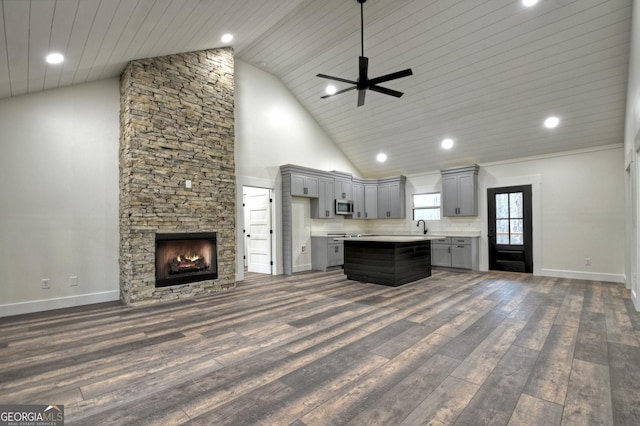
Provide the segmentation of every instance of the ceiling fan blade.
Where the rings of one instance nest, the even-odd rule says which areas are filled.
[[[363,105],[364,105],[365,100],[366,90],[359,90],[358,93],[358,101],[357,106],[359,107]]]
[[[359,60],[359,77],[358,82],[362,85],[367,83],[368,79],[368,58],[360,55]]]
[[[369,80],[369,84],[372,85],[392,80],[409,76],[413,75],[412,70],[410,69],[406,69],[404,70],[388,74],[378,77]]]
[[[375,85],[370,85],[369,88],[370,90],[388,95],[396,97],[400,97],[405,93]]]
[[[322,99],[324,99],[341,94],[345,92],[346,92],[357,89],[356,88],[356,86],[353,86],[348,88],[335,92],[337,93],[321,96]]]
[[[317,74],[317,77],[338,81],[351,84],[357,84],[357,82],[356,81],[348,80],[343,78],[331,76],[323,74]]]

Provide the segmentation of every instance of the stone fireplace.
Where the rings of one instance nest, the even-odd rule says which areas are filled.
[[[235,217],[234,108],[233,51],[229,48],[218,49],[132,61],[121,76],[120,188],[120,296],[123,303],[146,303],[194,296],[235,287],[236,260]],[[179,253],[174,256],[177,262],[173,267],[164,261],[160,266],[156,259],[157,244],[188,239],[187,235],[205,235],[209,241],[202,248],[208,261],[186,260],[181,256],[197,258],[189,253]],[[165,267],[175,270],[158,281],[157,274],[166,272]],[[201,262],[208,263],[203,271]]]

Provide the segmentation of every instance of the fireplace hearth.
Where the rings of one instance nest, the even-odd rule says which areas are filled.
[[[217,267],[217,241],[215,232],[201,233],[178,233],[156,234],[156,287],[164,287],[218,278]]]

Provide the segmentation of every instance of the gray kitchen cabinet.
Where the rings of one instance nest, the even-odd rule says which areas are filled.
[[[291,174],[291,195],[294,196],[310,197],[313,198],[318,197],[319,192],[318,177],[314,176],[298,174]]]
[[[477,216],[477,206],[478,202],[477,189],[477,177],[479,166],[474,164],[473,166],[458,167],[444,170],[441,170],[442,180],[442,209],[443,215],[448,217],[463,216]]]
[[[377,183],[373,184],[364,184],[364,189],[365,195],[364,200],[365,206],[364,219],[378,219],[378,187]]]
[[[451,248],[451,266],[454,268],[468,269],[472,269],[471,250],[471,244],[467,245],[453,244]]]
[[[353,183],[352,187],[353,197],[353,213],[351,216],[352,219],[365,219],[365,197],[364,184],[360,183]]]
[[[333,237],[321,237],[311,236],[311,251],[312,269],[317,270],[325,271],[330,268],[342,266],[344,262],[344,245],[343,241],[335,241]]]
[[[318,178],[318,198],[312,199],[311,202],[311,217],[316,218],[331,219],[335,217],[334,206],[334,179]]]
[[[336,177],[334,180],[335,198],[340,199],[353,200],[353,190],[352,186],[353,186],[351,178]]]
[[[399,177],[395,178],[382,179],[378,183],[378,193],[377,197],[378,209],[378,218],[406,218],[405,195],[405,185],[406,179],[403,175]]]
[[[451,238],[443,238],[436,240],[431,240],[431,265],[434,266],[447,267],[451,267]]]
[[[479,259],[478,242],[479,238],[475,237],[447,237],[432,241],[431,256],[432,262],[432,266],[448,267],[460,269],[479,270]]]

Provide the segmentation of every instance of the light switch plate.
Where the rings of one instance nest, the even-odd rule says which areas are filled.
[[[185,186],[187,189],[191,189],[192,187],[192,181],[190,180],[186,180],[185,182]]]

